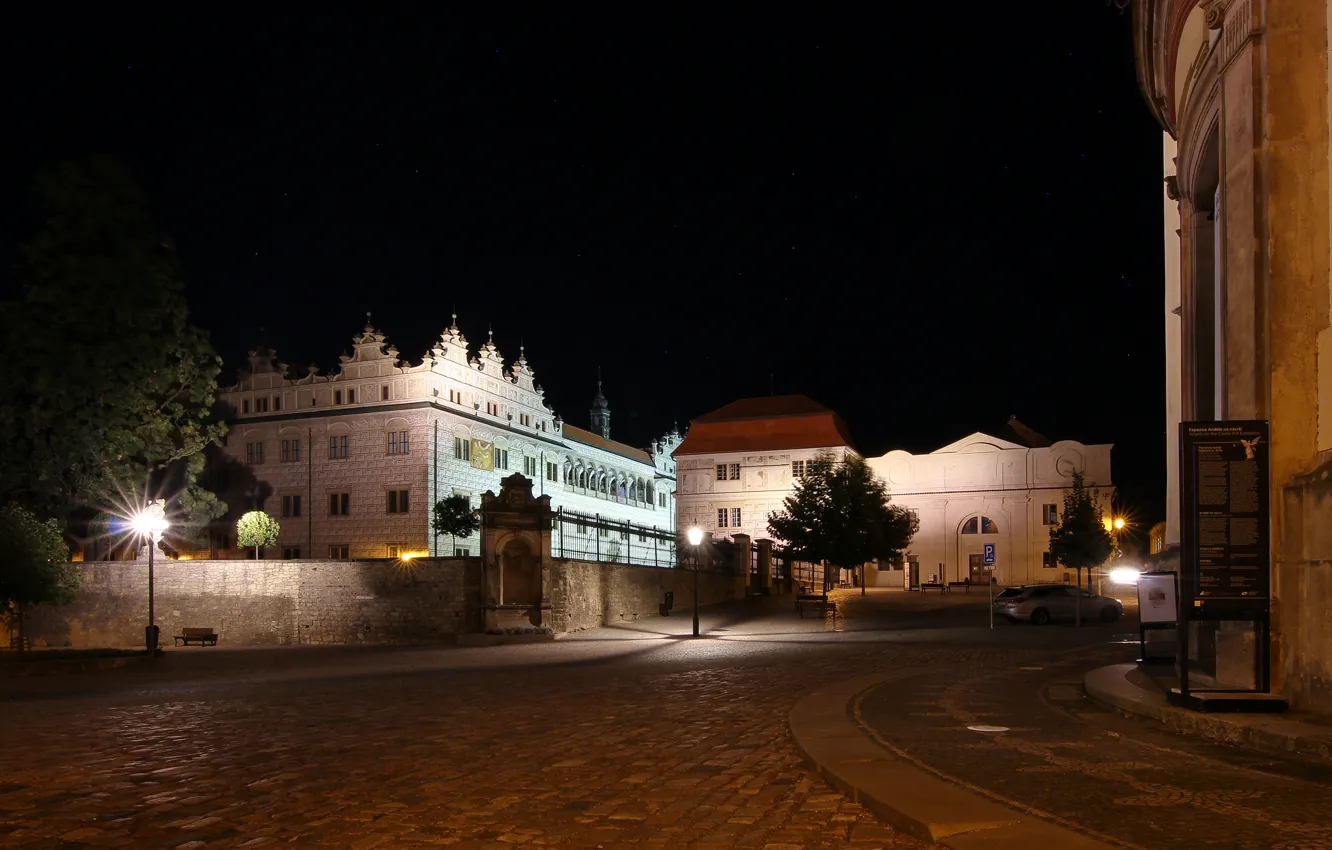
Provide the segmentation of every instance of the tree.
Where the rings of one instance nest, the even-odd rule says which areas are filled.
[[[13,608],[18,615],[20,640],[22,636],[22,610],[24,606],[38,604],[68,604],[74,600],[79,585],[80,573],[68,564],[69,550],[62,535],[60,523],[53,519],[41,520],[35,514],[11,502],[0,509],[0,613]]]
[[[237,543],[244,548],[255,548],[255,559],[259,559],[259,548],[274,545],[278,540],[280,532],[280,525],[277,520],[262,511],[255,510],[246,513],[237,521]]]
[[[448,534],[456,547],[456,538],[470,536],[480,528],[480,520],[476,510],[472,507],[470,497],[462,494],[453,494],[437,502],[433,509],[432,527],[436,536]]]
[[[173,248],[152,223],[146,201],[126,169],[109,159],[64,164],[40,178],[36,187],[43,225],[22,248],[15,271],[21,294],[17,303],[3,305],[9,329],[0,345],[7,366],[0,374],[0,496],[63,515],[82,504],[127,513],[146,494],[170,490],[191,521],[204,522],[223,506],[194,485],[203,464],[202,448],[219,440],[225,428],[211,418],[220,363],[202,331],[190,324]]]
[[[1061,522],[1050,530],[1050,552],[1057,561],[1077,571],[1078,588],[1082,586],[1082,569],[1089,570],[1106,562],[1114,548],[1110,532],[1105,528],[1102,511],[1093,494],[1087,491],[1082,473],[1074,472],[1071,490],[1064,496]]]
[[[875,475],[863,458],[851,454],[840,462],[829,452],[807,463],[804,476],[798,480],[794,490],[784,501],[784,511],[769,514],[769,531],[784,543],[791,557],[808,561],[826,561],[839,569],[860,567],[862,592],[864,588],[864,563],[876,559],[896,564],[900,562],[919,525],[905,509],[891,504],[884,484]]]

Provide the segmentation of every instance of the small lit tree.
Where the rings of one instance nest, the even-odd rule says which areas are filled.
[[[246,513],[237,521],[237,543],[243,547],[255,549],[255,560],[259,558],[259,548],[275,544],[279,538],[280,530],[280,525],[277,520],[262,511],[255,510]]]
[[[476,510],[472,507],[470,498],[463,494],[453,494],[437,502],[433,509],[432,526],[436,536],[450,535],[456,552],[456,541],[458,537],[468,537],[480,528],[480,519]]]
[[[23,607],[37,604],[67,604],[75,599],[81,574],[68,564],[69,551],[57,520],[43,520],[15,503],[0,508],[0,614],[13,607],[18,620],[20,644],[23,636]]]
[[[1089,571],[1105,562],[1114,549],[1114,540],[1105,525],[1102,511],[1094,495],[1086,489],[1083,474],[1074,471],[1072,487],[1063,499],[1063,511],[1060,523],[1050,530],[1050,552],[1057,561],[1076,570],[1079,589],[1083,568]]]
[[[797,481],[794,491],[784,500],[784,510],[768,515],[769,531],[786,545],[788,553],[793,557],[808,561],[823,560],[840,569],[859,569],[862,594],[865,590],[864,564],[872,560],[899,564],[919,525],[904,508],[892,504],[885,486],[860,456],[850,455],[840,462],[828,452],[807,463],[804,476]]]

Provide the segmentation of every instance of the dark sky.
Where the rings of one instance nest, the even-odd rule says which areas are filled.
[[[584,424],[600,366],[618,438],[635,444],[739,396],[801,391],[841,412],[864,452],[931,449],[1015,415],[1049,437],[1115,442],[1115,477],[1126,499],[1146,516],[1161,512],[1164,455],[1160,136],[1135,86],[1129,20],[1099,0],[1034,0],[1020,9],[891,3],[873,11],[839,5],[374,4],[375,15],[283,15],[266,6],[225,5],[208,17],[163,7],[9,4],[0,19],[8,156],[0,162],[5,244],[12,246],[33,172],[61,158],[111,152],[132,165],[180,252],[195,321],[209,330],[232,375],[263,327],[287,362],[333,365],[369,312],[404,354],[418,358],[456,312],[474,345],[492,321],[501,352],[515,358],[521,338],[550,402],[568,422]]]

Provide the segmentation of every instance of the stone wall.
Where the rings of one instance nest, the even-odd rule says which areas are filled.
[[[219,646],[306,644],[407,644],[451,641],[456,634],[480,631],[480,558],[419,559],[406,564],[396,561],[162,561],[155,565],[155,611],[164,646],[184,627],[213,627],[219,634]],[[75,565],[83,570],[83,583],[76,602],[65,607],[39,606],[27,613],[25,631],[32,647],[139,647],[143,643],[147,614],[147,562],[87,562]],[[552,561],[552,600],[555,631],[569,632],[657,615],[666,590],[675,591],[675,614],[687,616],[691,605],[691,576],[688,571],[568,560]],[[700,605],[743,598],[743,577],[700,573]]]
[[[552,625],[557,633],[571,632],[659,615],[661,605],[667,591],[674,591],[674,615],[688,617],[692,609],[692,574],[685,570],[555,559],[552,563]],[[744,576],[709,572],[699,572],[699,604],[705,606],[744,598]]]
[[[182,627],[211,627],[219,632],[219,645],[235,646],[311,643],[340,644],[404,644],[439,641],[476,628],[480,558],[419,560],[406,564],[396,561],[162,561],[155,566],[155,610],[164,645],[171,645]],[[77,601],[66,607],[39,606],[27,614],[25,631],[32,647],[129,647],[142,645],[147,617],[147,562],[88,562],[79,565],[85,574]]]

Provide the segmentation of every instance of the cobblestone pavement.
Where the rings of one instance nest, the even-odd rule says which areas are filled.
[[[863,694],[855,710],[863,726],[887,746],[976,790],[1023,809],[1126,846],[1142,848],[1274,848],[1278,850],[1332,849],[1332,770],[1322,766],[1268,756],[1171,734],[1150,721],[1122,716],[1090,701],[1082,692],[1081,674],[1092,667],[1126,660],[1115,646],[1096,646],[1036,662],[996,668],[959,667],[942,674],[920,671]],[[1001,732],[969,729],[988,726],[1008,729]]]
[[[1052,652],[1040,630],[983,630],[984,602],[926,603],[899,594],[888,601],[846,599],[844,621],[798,620],[786,607],[754,620],[726,612],[705,616],[706,639],[683,638],[689,618],[645,621],[543,645],[467,649],[186,651],[171,654],[152,670],[0,682],[5,735],[0,757],[0,847],[244,847],[283,843],[312,847],[562,847],[830,848],[923,847],[889,830],[805,771],[789,740],[785,721],[794,702],[820,684],[878,670],[908,677],[923,671],[1009,669]],[[1089,629],[1078,640],[1105,640]]]

